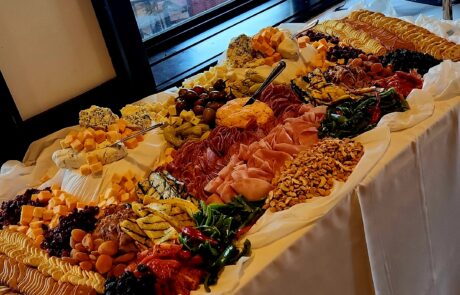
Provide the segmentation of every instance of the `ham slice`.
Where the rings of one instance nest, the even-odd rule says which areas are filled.
[[[250,201],[256,201],[260,200],[266,196],[274,187],[268,182],[264,180],[256,178],[246,178],[235,181],[232,187],[237,193],[242,195]]]

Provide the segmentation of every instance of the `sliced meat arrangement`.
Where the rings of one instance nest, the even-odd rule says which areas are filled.
[[[300,116],[293,118],[286,118],[283,123],[272,129],[268,135],[260,140],[247,145],[242,143],[239,146],[239,151],[232,156],[228,164],[218,173],[217,177],[210,181],[205,188],[206,192],[217,194],[225,202],[231,202],[234,196],[240,194],[252,201],[259,200],[266,196],[273,188],[271,184],[272,179],[279,173],[286,162],[292,160],[296,154],[314,144],[318,141],[317,130],[326,111],[326,107],[318,107],[314,108],[310,105],[302,105],[299,109]]]
[[[172,154],[173,161],[168,164],[164,168],[176,178],[186,184],[188,192],[198,198],[205,199],[208,197],[204,189],[205,185],[218,176],[218,173],[227,165],[234,154],[240,153],[240,145],[249,145],[253,142],[257,141],[266,136],[274,127],[287,118],[299,116],[306,111],[301,110],[304,105],[292,91],[289,86],[274,86],[270,85],[261,95],[260,100],[270,106],[276,118],[268,122],[263,126],[257,126],[256,122],[251,123],[244,129],[233,127],[218,126],[214,129],[206,140],[200,141],[188,141]]]

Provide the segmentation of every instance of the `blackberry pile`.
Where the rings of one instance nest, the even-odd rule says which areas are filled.
[[[125,294],[134,295],[155,295],[155,284],[156,280],[154,275],[150,271],[147,267],[141,267],[144,265],[139,265],[138,270],[141,276],[137,277],[131,272],[127,271],[123,273],[123,275],[118,278],[114,277],[107,279],[105,286],[105,295],[127,295]]]

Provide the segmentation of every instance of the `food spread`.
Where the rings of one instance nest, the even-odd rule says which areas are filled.
[[[71,131],[60,142],[62,148],[54,152],[53,160],[60,169],[77,169],[83,177],[104,179],[103,168],[130,156],[148,140],[141,135],[121,143],[116,142],[156,123],[164,123],[159,133],[168,146],[155,167],[146,167],[143,175],[136,175],[128,169],[112,174],[105,189],[91,202],[80,202],[82,196],[69,194],[58,183],[42,189],[30,188],[0,206],[0,283],[22,294],[145,294],[147,289],[156,294],[188,294],[202,286],[211,291],[225,267],[251,255],[251,243],[244,236],[263,214],[278,214],[300,204],[330,197],[341,183],[345,183],[367,153],[358,136],[376,127],[383,116],[395,112],[406,112],[410,107],[406,99],[414,89],[422,88],[424,74],[444,59],[459,60],[459,46],[407,22],[361,9],[343,19],[326,21],[295,35],[273,27],[264,28],[253,36],[241,35],[232,40],[226,53],[226,61],[186,81],[173,96],[162,102],[145,102],[127,105],[120,110],[121,117],[106,108],[95,106],[80,112],[79,127]],[[282,59],[289,64],[282,77],[264,90],[253,105],[243,106],[266,77],[276,62]]]

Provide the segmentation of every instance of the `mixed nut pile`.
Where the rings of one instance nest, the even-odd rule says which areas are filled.
[[[307,150],[300,152],[293,161],[286,163],[286,167],[273,182],[275,189],[270,192],[264,206],[265,209],[269,209],[274,212],[284,210],[313,197],[328,196],[331,192],[334,180],[345,182],[365,152],[362,144],[348,139],[341,140],[337,139],[326,139],[319,142]]]

